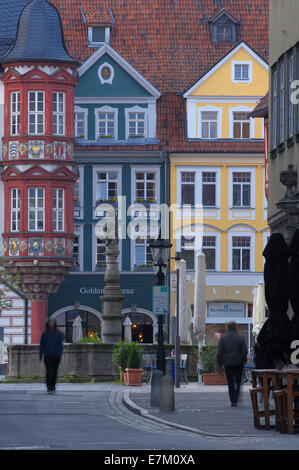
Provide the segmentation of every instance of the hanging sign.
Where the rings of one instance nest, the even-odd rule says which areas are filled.
[[[168,304],[168,287],[166,286],[154,286],[153,289],[153,313],[156,315],[168,315],[169,311]]]

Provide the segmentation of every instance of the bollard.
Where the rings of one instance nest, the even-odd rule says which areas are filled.
[[[151,386],[151,406],[155,407],[159,407],[160,405],[160,382],[163,375],[162,371],[156,369],[152,371]]]
[[[175,409],[174,394],[174,383],[171,377],[169,376],[164,376],[161,378],[160,391],[160,410],[163,411],[172,411]]]

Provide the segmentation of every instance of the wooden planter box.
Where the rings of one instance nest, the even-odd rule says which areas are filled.
[[[225,375],[223,375],[216,373],[203,373],[203,381],[204,385],[227,385],[227,380]]]
[[[141,386],[142,384],[142,377],[143,369],[132,369],[128,368],[126,369],[125,380],[127,385],[132,386]]]

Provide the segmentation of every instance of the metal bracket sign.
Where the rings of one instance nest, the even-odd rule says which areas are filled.
[[[166,286],[154,286],[153,289],[153,313],[156,315],[168,315],[169,313],[168,300],[168,287]]]

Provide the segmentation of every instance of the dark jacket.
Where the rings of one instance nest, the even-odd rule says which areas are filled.
[[[63,350],[64,335],[61,331],[57,331],[55,332],[48,332],[50,333],[43,332],[40,342],[40,349],[39,354],[41,360],[43,356],[54,356],[61,357]]]
[[[230,331],[222,336],[219,342],[217,353],[217,361],[220,366],[235,366],[244,364],[247,360],[247,347],[244,338],[236,332]]]

